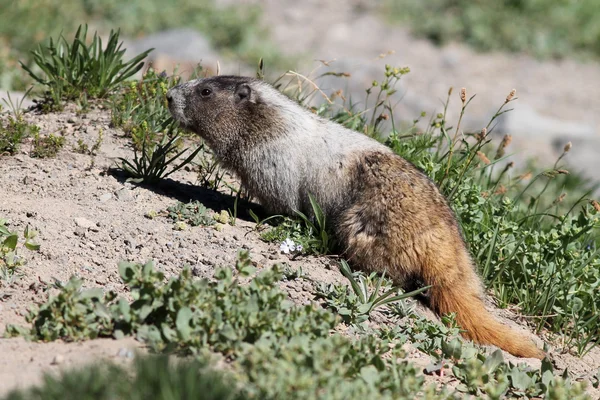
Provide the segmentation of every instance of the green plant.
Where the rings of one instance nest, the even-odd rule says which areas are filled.
[[[130,289],[133,302],[117,297],[111,292],[103,293],[101,289],[81,290],[81,279],[74,277],[65,285],[60,284],[58,295],[52,297],[37,310],[31,310],[26,319],[33,324],[31,329],[13,326],[7,327],[7,335],[28,335],[37,340],[78,340],[103,336],[114,336],[133,335],[159,350],[175,350],[185,353],[197,353],[206,347],[233,356],[243,349],[245,343],[253,343],[263,338],[273,336],[282,339],[305,334],[312,337],[323,335],[335,326],[337,320],[333,314],[317,309],[312,306],[294,307],[276,284],[282,277],[279,267],[261,272],[253,278],[251,284],[242,286],[231,268],[218,268],[215,272],[214,280],[193,280],[190,268],[185,268],[180,275],[164,283],[164,273],[155,270],[152,261],[143,265],[123,262],[119,266],[119,272],[123,281]],[[234,269],[239,277],[248,277],[255,272],[247,252],[240,252]]]
[[[15,274],[19,266],[21,266],[24,262],[23,258],[19,255],[19,235],[16,233],[9,230],[7,226],[7,221],[0,218],[0,277],[5,281],[10,282]],[[22,247],[32,251],[37,251],[41,247],[32,240],[37,236],[37,232],[26,227],[24,231]]]
[[[3,397],[4,400],[107,400],[121,399],[144,400],[149,399],[166,400],[200,398],[210,400],[224,400],[243,399],[238,393],[239,389],[234,386],[231,374],[206,367],[206,363],[197,360],[172,362],[168,356],[139,356],[134,363],[133,373],[127,368],[108,362],[94,364],[65,371],[58,376],[54,374],[46,374],[42,384],[25,390],[16,390]]]
[[[179,202],[175,205],[167,208],[167,216],[176,223],[181,222],[188,223],[192,226],[207,225],[211,225],[215,224],[215,220],[212,215],[208,215],[208,211],[213,212],[198,201],[193,201],[187,204],[185,203]]]
[[[92,157],[96,156],[98,152],[103,141],[103,130],[104,129],[100,128],[98,134],[98,138],[94,143],[91,148],[81,139],[78,139],[78,145],[73,150],[78,153],[92,156]]]
[[[485,0],[475,3],[464,0],[437,0],[428,4],[406,0],[387,0],[383,5],[382,10],[388,20],[395,22],[407,22],[414,32],[439,44],[457,41],[463,41],[477,49],[484,51],[503,50],[530,53],[535,56],[549,58],[573,55],[598,57],[600,49],[596,41],[600,34],[600,29],[595,22],[600,16],[600,11],[594,0],[584,0],[576,2],[556,1],[552,3],[552,11],[548,12],[548,3],[542,0],[531,0],[523,1],[503,0],[499,1]]]
[[[398,294],[399,288],[395,287],[389,288],[384,274],[380,276],[374,275],[367,277],[361,272],[352,273],[348,264],[344,259],[340,263],[340,272],[350,281],[350,286],[335,284],[326,284],[320,283],[316,285],[316,297],[325,301],[325,306],[341,316],[346,323],[360,323],[366,321],[373,310],[398,302],[416,295],[425,291],[428,287],[421,288],[417,290],[406,293]],[[373,286],[372,290],[369,286]]]
[[[7,117],[7,123],[0,118],[0,155],[6,154],[13,155],[19,151],[22,141],[26,138],[31,136],[35,137],[39,135],[39,127],[27,123],[22,118],[16,119],[11,116]]]
[[[203,187],[213,190],[219,189],[224,183],[225,171],[216,160],[210,149],[209,149],[203,141],[199,146],[202,150],[200,151],[198,157],[191,163],[198,168],[198,184]]]
[[[122,43],[119,43],[119,32],[111,31],[105,48],[101,39],[96,32],[88,46],[87,42],[87,26],[80,25],[71,44],[61,34],[56,42],[51,38],[48,47],[39,46],[32,52],[35,63],[42,73],[37,73],[21,61],[21,65],[35,81],[49,88],[51,98],[55,105],[59,105],[63,97],[69,100],[77,99],[83,94],[87,97],[104,97],[117,87],[121,83],[139,71],[143,66],[143,60],[151,50],[146,51],[123,63],[125,49],[121,49]]]
[[[24,121],[23,114],[23,102],[30,92],[31,88],[17,101],[14,103],[9,91],[7,98],[2,100],[10,110],[10,114],[5,121],[0,117],[0,155],[5,154],[13,155],[18,151],[23,140],[30,136],[39,134],[39,128]],[[0,104],[0,112],[2,112],[2,107]]]
[[[124,90],[115,94],[111,100],[111,122],[113,126],[122,128],[126,135],[131,136],[136,149],[140,150],[144,141],[154,143],[159,132],[167,125],[173,121],[166,105],[166,99],[165,95],[168,90],[180,82],[180,78],[175,75],[169,76],[164,72],[159,74],[150,67],[139,81],[131,81]],[[200,66],[196,73],[202,71]]]
[[[161,141],[157,143],[153,143],[145,138],[143,140],[141,150],[141,154],[138,154],[138,150],[134,149],[134,159],[130,161],[123,158],[118,158],[121,162],[121,169],[130,176],[129,180],[138,183],[145,182],[143,183],[154,184],[182,168],[186,165],[191,162],[201,149],[201,146],[191,152],[187,158],[177,164],[174,165],[167,171],[170,165],[176,162],[179,157],[185,153],[188,149],[178,150],[178,145],[180,138],[177,133],[173,134],[174,126],[170,121],[166,121],[162,126],[163,134]]]
[[[42,136],[36,133],[33,138],[33,148],[30,154],[33,158],[48,158],[55,157],[60,150],[65,144],[65,136],[57,136],[50,134],[46,136]]]
[[[322,209],[313,196],[309,193],[309,199],[313,215],[308,216],[296,209],[296,214],[298,214],[304,223],[308,232],[310,238],[308,246],[315,249],[319,254],[327,254],[331,251],[335,244],[334,240],[331,237],[327,223],[326,216],[322,210]]]
[[[293,251],[309,254],[328,254],[332,252],[335,244],[328,227],[326,217],[319,205],[312,195],[308,195],[312,211],[312,215],[308,215],[296,210],[297,218],[286,217],[279,215],[274,215],[264,219],[261,221],[255,213],[250,211],[251,216],[257,224],[257,228],[269,221],[275,226],[261,233],[261,239],[267,242],[277,242],[282,243],[282,251],[287,253],[286,249],[290,247],[294,247]]]
[[[10,92],[7,92],[7,98],[2,100],[9,108],[12,114],[14,120],[22,120],[23,115],[24,113],[24,109],[23,104],[25,100],[32,90],[32,86],[23,94],[21,98],[14,102],[11,96]]]
[[[113,332],[114,326],[107,304],[114,298],[114,294],[108,292],[106,296],[101,288],[82,290],[83,281],[74,275],[67,283],[56,281],[53,286],[59,290],[58,294],[52,297],[37,310],[31,310],[26,317],[27,322],[33,323],[31,330],[14,326],[7,328],[7,332],[13,335],[21,334],[27,336],[31,336],[37,340],[50,341],[61,339],[69,341],[76,341],[84,339],[92,339],[98,337],[107,337]]]
[[[79,340],[92,337],[133,335],[156,350],[196,355],[201,363],[177,363],[177,379],[156,379],[172,376],[165,357],[156,361],[140,360],[134,378],[126,380],[115,377],[104,381],[104,375],[112,366],[83,370],[78,381],[81,387],[68,390],[80,395],[84,389],[111,398],[121,398],[120,389],[129,390],[126,398],[152,398],[150,394],[171,388],[169,382],[174,382],[178,390],[193,389],[192,381],[204,382],[202,374],[210,376],[218,389],[224,381],[242,398],[297,399],[321,398],[327,399],[366,398],[389,399],[438,399],[459,398],[466,392],[495,399],[505,395],[527,397],[544,396],[563,400],[584,398],[583,385],[555,376],[549,363],[544,363],[541,370],[518,367],[503,361],[499,351],[487,357],[471,344],[454,337],[459,332],[450,319],[446,319],[447,327],[414,315],[406,316],[393,327],[375,330],[361,325],[351,327],[359,336],[331,333],[340,320],[332,313],[309,305],[293,305],[278,285],[282,275],[279,266],[256,273],[247,252],[240,252],[235,268],[217,268],[213,279],[194,280],[188,267],[165,282],[165,276],[149,262],[143,265],[125,262],[119,265],[119,272],[130,294],[127,299],[96,289],[81,290],[81,280],[73,278],[37,310],[32,310],[28,317],[32,324],[31,329],[8,326],[7,335],[30,335],[34,339],[54,339]],[[407,361],[402,346],[408,339],[435,358],[435,363],[425,369],[426,374],[450,368],[461,382],[456,393],[427,384],[421,368]],[[35,395],[56,393],[59,399],[74,381],[63,378],[48,380],[44,390],[32,389],[28,394]],[[216,356],[209,351],[216,351],[229,362],[228,372],[216,372],[211,366]]]

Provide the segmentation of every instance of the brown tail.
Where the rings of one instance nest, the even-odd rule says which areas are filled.
[[[464,331],[463,336],[481,344],[492,344],[518,357],[543,359],[546,355],[531,340],[507,327],[495,319],[486,309],[478,293],[473,291],[468,285],[457,287],[449,287],[442,284],[431,287],[430,307],[440,315],[455,312],[457,321]]]

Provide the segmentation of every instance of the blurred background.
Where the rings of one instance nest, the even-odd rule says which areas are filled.
[[[200,63],[210,73],[255,74],[258,61],[263,58],[267,79],[273,79],[291,68],[307,76],[317,76],[327,71],[346,73],[326,75],[318,82],[326,93],[336,92],[358,104],[365,99],[365,91],[374,80],[381,79],[385,64],[412,70],[401,81],[395,118],[411,122],[425,111],[429,117],[440,111],[450,87],[456,88],[449,118],[456,117],[460,108],[459,89],[465,87],[469,96],[476,94],[465,117],[463,129],[476,131],[485,125],[513,88],[517,90],[518,100],[513,111],[504,115],[496,129],[496,134],[513,134],[512,150],[522,165],[538,160],[547,165],[562,153],[565,144],[571,140],[573,147],[567,159],[573,169],[596,181],[600,167],[600,0],[347,0],[266,0],[244,1],[222,0],[174,0],[169,2],[154,0],[0,0],[0,94],[24,92],[33,83],[18,62],[32,66],[31,49],[62,33],[71,36],[81,23],[88,23],[90,30],[107,36],[111,29],[119,29],[131,56],[154,46],[149,59],[155,69],[187,75]]]

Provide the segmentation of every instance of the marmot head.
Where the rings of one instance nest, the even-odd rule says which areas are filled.
[[[253,78],[236,76],[218,76],[209,78],[193,80],[170,89],[166,95],[169,105],[169,109],[174,118],[185,128],[200,135],[218,154],[230,150],[230,146],[237,143],[238,148],[245,143],[250,144],[267,136],[272,124],[275,120],[273,108],[268,106],[265,98],[265,93],[278,92],[267,84]]]

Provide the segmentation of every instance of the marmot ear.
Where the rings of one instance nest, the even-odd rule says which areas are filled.
[[[236,104],[244,102],[255,102],[255,95],[249,84],[242,83],[237,85],[234,94],[234,100]]]

